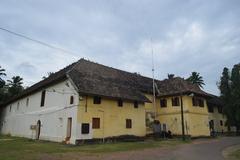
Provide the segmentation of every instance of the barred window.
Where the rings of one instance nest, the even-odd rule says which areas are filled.
[[[209,113],[213,113],[214,111],[213,106],[209,105],[208,106],[208,111]]]
[[[134,108],[138,108],[138,102],[136,100],[134,103]]]
[[[167,107],[167,100],[165,99],[160,99],[160,105],[162,108]]]
[[[198,101],[200,107],[204,107],[204,100],[201,98],[199,98]]]
[[[81,130],[82,134],[88,134],[89,132],[89,123],[82,123],[82,125]]]
[[[130,129],[131,127],[132,129],[132,120],[130,119],[126,119],[126,128]]]
[[[96,104],[101,104],[101,97],[95,96],[94,95],[93,103]]]
[[[198,101],[199,102],[197,98],[196,97],[192,97],[192,105],[194,106],[198,106],[199,105]]]
[[[120,98],[118,101],[118,106],[121,107],[123,106],[123,102]]]
[[[223,108],[220,106],[218,106],[218,113],[223,113]]]
[[[180,104],[179,97],[176,97],[172,98],[172,106],[180,106]]]

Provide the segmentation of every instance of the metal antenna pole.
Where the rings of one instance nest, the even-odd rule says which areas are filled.
[[[157,116],[156,102],[156,98],[155,95],[156,97],[155,92],[155,84],[154,69],[154,56],[152,42],[152,38],[151,40],[151,46],[152,60],[152,73],[153,85],[152,83],[153,89],[153,107],[155,111],[155,120]]]

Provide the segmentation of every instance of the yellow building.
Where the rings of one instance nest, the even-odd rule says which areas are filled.
[[[174,135],[181,135],[183,130],[186,135],[194,136],[210,136],[210,129],[209,122],[214,123],[214,128],[217,132],[226,131],[224,125],[226,118],[220,113],[215,112],[218,105],[207,103],[213,96],[203,91],[197,86],[179,77],[162,80],[155,80],[156,99],[154,104],[153,97],[153,81],[151,78],[142,76],[136,73],[132,73],[109,67],[82,59],[55,73],[47,78],[30,87],[17,97],[9,100],[5,105],[3,120],[0,129],[4,133],[14,133],[14,135],[23,135],[27,137],[33,137],[33,133],[37,134],[38,139],[44,139],[56,141],[65,141],[73,144],[82,140],[103,139],[129,135],[134,136],[142,137],[153,133],[153,122],[159,121],[161,126],[161,131],[170,131]],[[214,113],[208,113],[211,106],[213,109]],[[32,115],[30,120],[26,119],[28,115]],[[20,106],[20,100],[26,106]],[[16,106],[13,114],[12,105]],[[32,107],[27,107],[30,102]],[[23,125],[25,127],[14,127]],[[35,133],[34,128],[38,128]],[[44,106],[45,100],[47,104]],[[39,105],[41,100],[41,107]],[[22,109],[20,113],[19,108]]]
[[[207,100],[213,97],[213,96],[201,90],[198,86],[194,85],[179,77],[161,81],[156,79],[156,103],[155,108],[152,102],[153,98],[152,93],[152,79],[135,73],[131,73],[109,67],[99,64],[83,60],[75,68],[74,72],[70,73],[71,78],[78,86],[79,92],[81,96],[79,104],[78,115],[78,123],[82,125],[87,125],[88,130],[86,135],[89,134],[88,138],[102,138],[113,137],[123,135],[127,135],[144,136],[153,132],[152,123],[155,119],[160,121],[162,130],[168,131],[169,130],[175,135],[182,135],[181,100],[182,100],[184,124],[184,130],[186,135],[195,136],[210,136],[209,121],[209,115],[208,111]],[[101,102],[95,103],[97,97]],[[134,107],[135,103],[139,104],[137,108]],[[118,105],[121,100],[122,106]]]
[[[182,135],[182,129],[181,106],[181,99],[182,101],[183,112],[184,126],[184,130],[186,135],[195,136],[210,136],[209,123],[209,116],[207,103],[207,99],[211,98],[211,95],[204,92],[198,87],[187,82],[183,79],[179,78],[174,78],[172,79],[166,80],[158,82],[159,90],[156,100],[156,107],[151,103],[145,103],[146,110],[147,114],[152,113],[152,115],[156,116],[156,119],[159,120],[162,125],[162,129],[167,131],[170,130],[173,134],[178,135]],[[152,133],[151,125],[147,127],[147,133]],[[147,95],[148,99],[152,99],[152,95]],[[156,114],[153,113],[156,112]]]
[[[221,101],[218,97],[215,97],[208,101],[209,120],[210,131],[211,130],[220,133],[227,132],[228,130],[227,126],[226,125],[227,118],[226,117],[223,113],[223,105]]]
[[[145,124],[145,112],[144,103],[138,103],[133,101],[129,101],[120,99],[114,99],[104,98],[97,96],[83,96],[78,110],[78,123],[85,124],[89,124],[89,127],[92,128],[91,133],[91,138],[97,139],[101,138],[110,137],[114,137],[124,135],[133,135],[137,136],[142,137],[146,135]]]

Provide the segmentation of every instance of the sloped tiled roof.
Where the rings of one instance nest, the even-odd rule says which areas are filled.
[[[80,59],[80,60],[55,73],[47,78],[26,89],[23,93],[13,98],[6,103],[8,103],[42,89],[45,87],[62,80],[66,79],[67,75],[71,78],[78,90],[80,94],[91,95],[97,95],[112,98],[119,98],[128,100],[132,100],[142,102],[150,102],[144,95],[143,93],[152,93],[152,79],[147,77],[142,76],[138,74],[132,73],[109,67],[96,63],[84,59]],[[194,85],[181,78],[177,77],[178,78],[167,79],[162,81],[156,80],[157,85],[159,90],[158,96],[165,96],[176,95],[182,93],[194,93],[203,96],[211,96],[211,95],[203,91],[196,85]]]
[[[66,74],[66,72],[72,69],[72,67],[78,62],[75,62],[68,66],[55,73],[54,73],[45,79],[44,79],[37,83],[26,89],[20,94],[11,98],[7,101],[6,102],[4,105],[8,104],[18,99],[22,98],[31,94],[40,90],[41,90],[46,87],[52,84],[54,84],[65,79],[67,79]]]
[[[98,95],[107,97],[118,98],[129,100],[133,100],[141,102],[150,102],[139,90],[131,85],[133,81],[131,79],[127,79],[131,77],[120,74],[119,73],[118,71],[99,65],[95,63],[90,63],[87,61],[81,61],[80,63],[76,64],[76,66],[68,73],[70,77],[73,81],[76,86],[77,86],[79,93],[91,95]]]
[[[211,97],[212,95],[205,92],[199,88],[200,87],[187,81],[182,78],[178,77],[175,78],[167,79],[166,79],[162,81],[157,81],[158,87],[160,92],[158,96],[164,96],[177,95],[181,93],[184,94],[193,93],[197,95],[208,97]]]
[[[222,100],[221,101],[220,97],[215,96],[207,101],[208,105],[215,106],[223,106],[224,104]]]

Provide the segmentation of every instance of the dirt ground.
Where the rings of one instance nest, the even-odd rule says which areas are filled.
[[[166,160],[200,160],[204,159],[208,160],[224,160],[222,153],[223,149],[233,145],[240,144],[240,137],[223,137],[225,138],[212,139],[214,140],[206,139],[202,139],[196,140],[190,144],[185,144],[179,145],[175,147],[159,148],[155,148],[133,151],[129,151],[110,153],[88,154],[82,153],[73,153],[53,154],[49,155],[45,154],[39,156],[41,160],[65,160],[69,159],[74,160],[159,160],[157,159]]]

